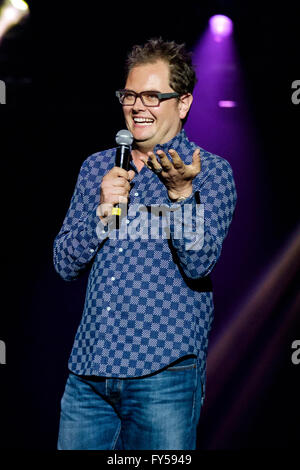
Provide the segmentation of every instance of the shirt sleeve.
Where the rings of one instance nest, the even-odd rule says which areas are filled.
[[[85,172],[84,168],[85,162],[81,168],[70,204],[69,208],[60,231],[54,241],[54,265],[55,269],[62,278],[69,281],[78,278],[81,273],[89,266],[101,244],[109,235],[109,228],[102,223],[96,213],[98,203],[96,198],[92,199],[84,193],[83,176]]]
[[[218,157],[209,164],[205,174],[193,181],[193,194],[187,199],[176,205],[170,228],[171,243],[177,254],[179,264],[187,277],[193,279],[201,278],[207,276],[212,270],[220,256],[223,242],[228,232],[235,209],[237,196],[232,170],[228,162],[224,159]]]

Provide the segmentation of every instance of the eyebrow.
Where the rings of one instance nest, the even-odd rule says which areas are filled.
[[[157,90],[144,90],[141,92],[140,93],[146,92],[149,93],[161,93],[161,91]],[[123,91],[133,92],[134,93],[139,93],[131,89],[126,89],[126,87]]]

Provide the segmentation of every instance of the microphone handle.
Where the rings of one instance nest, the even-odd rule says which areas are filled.
[[[117,147],[116,154],[115,165],[128,171],[131,156],[130,147],[129,147],[125,145],[121,145]],[[116,219],[116,229],[119,229],[120,225],[120,218],[122,214],[122,209],[119,204],[116,204],[112,210],[112,215],[114,215]]]
[[[115,166],[117,166],[121,168],[124,168],[127,172],[129,168],[130,159],[131,155],[130,151],[130,147],[123,145],[121,145],[117,147],[116,154]]]

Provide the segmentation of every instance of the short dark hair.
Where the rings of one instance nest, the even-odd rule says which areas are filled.
[[[197,80],[195,71],[192,62],[192,55],[186,49],[185,44],[178,44],[173,41],[165,41],[161,38],[154,38],[149,40],[143,45],[135,45],[129,54],[128,54],[125,66],[125,76],[127,77],[132,68],[140,65],[157,62],[159,60],[165,61],[169,65],[170,75],[170,86],[173,90],[181,95],[188,93],[192,93]]]

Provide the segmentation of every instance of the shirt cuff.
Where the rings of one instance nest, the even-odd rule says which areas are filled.
[[[185,204],[189,204],[193,202],[195,197],[196,201],[196,203],[200,204],[200,199],[199,192],[197,191],[193,191],[192,194],[183,200],[176,202],[178,201],[172,201],[167,194],[168,202],[168,203],[171,207],[176,206],[181,206]]]

